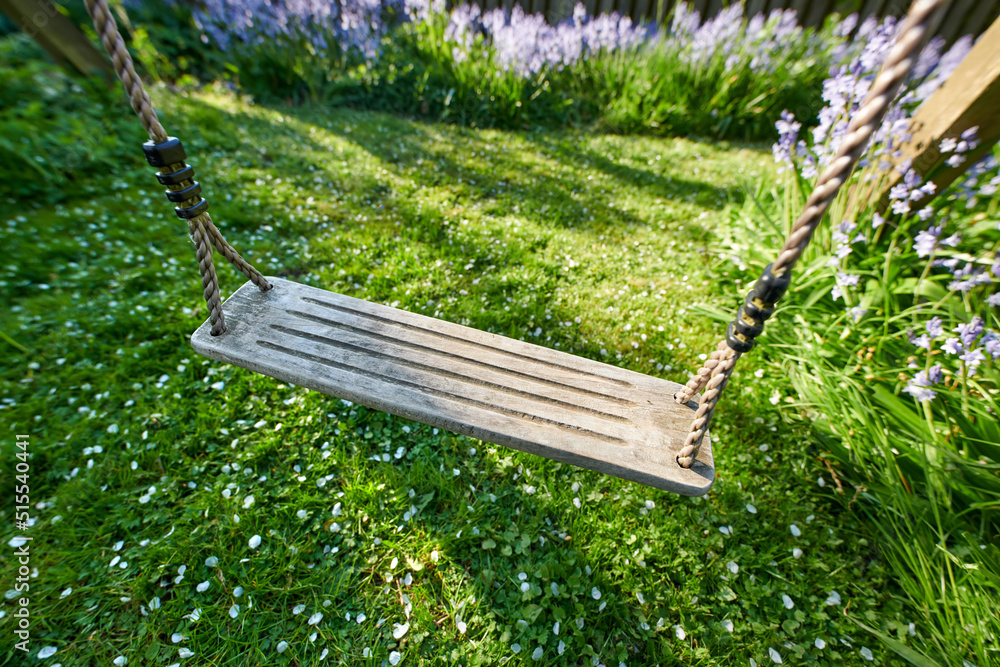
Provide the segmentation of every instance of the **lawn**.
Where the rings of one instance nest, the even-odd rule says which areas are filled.
[[[683,498],[410,422],[197,357],[186,339],[205,317],[192,247],[147,167],[135,159],[114,172],[79,174],[85,194],[52,205],[4,198],[0,242],[5,250],[1,281],[11,306],[1,312],[2,478],[13,480],[16,432],[30,435],[31,650],[26,660],[11,640],[16,603],[13,505],[0,508],[3,541],[0,662],[48,665],[178,665],[448,664],[463,665],[879,664],[897,661],[857,620],[907,642],[923,631],[904,611],[873,535],[829,495],[834,483],[804,431],[782,424],[778,405],[791,390],[778,362],[767,359],[767,339],[739,365],[712,432],[718,479],[704,498]],[[264,272],[683,382],[723,332],[705,310],[739,305],[732,281],[753,279],[729,228],[757,181],[774,170],[769,147],[557,131],[504,132],[422,123],[376,113],[308,108],[264,108],[218,91],[176,95],[160,87],[153,94],[167,129],[184,140],[218,222],[235,246]],[[223,295],[236,291],[243,277],[220,268]],[[135,120],[121,113],[106,125],[114,133]]]

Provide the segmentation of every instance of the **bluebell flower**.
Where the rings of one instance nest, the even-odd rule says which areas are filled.
[[[975,341],[984,330],[984,322],[979,316],[975,316],[967,323],[961,324],[952,331],[958,333],[962,343],[965,348],[971,348],[975,345]]]
[[[917,234],[913,247],[919,257],[925,257],[931,255],[936,251],[939,236],[943,230],[943,226],[932,226],[927,229],[922,231]]]
[[[943,368],[938,364],[926,371],[919,371],[903,390],[911,395],[918,401],[929,401],[934,399],[938,393],[929,388],[939,383],[943,376]]]

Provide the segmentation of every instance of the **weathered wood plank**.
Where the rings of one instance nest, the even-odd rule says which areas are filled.
[[[902,153],[900,160],[912,160],[913,169],[934,181],[939,193],[963,173],[1000,139],[1000,20],[997,20],[981,37],[967,56],[940,88],[922,105],[911,121],[911,140],[901,147]],[[980,146],[966,156],[965,162],[957,167],[946,166],[939,146],[943,138],[959,138],[962,132],[977,125]],[[885,194],[901,177],[894,169],[893,177],[885,187]],[[884,209],[888,204],[884,194],[880,206]]]
[[[696,404],[679,406],[671,398],[681,385],[546,348],[276,278],[269,278],[275,288],[263,294],[249,282],[224,303],[229,331],[214,338],[207,322],[192,335],[191,343],[200,354],[366,406],[512,448],[685,495],[702,495],[713,485],[714,469],[710,442],[706,439],[695,466],[685,470],[674,460],[687,435]]]

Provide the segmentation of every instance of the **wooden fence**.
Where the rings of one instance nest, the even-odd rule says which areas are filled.
[[[862,18],[869,16],[905,15],[910,0],[745,0],[747,14],[766,13],[776,9],[796,9],[802,25],[813,26],[821,24],[827,16],[835,12],[845,15],[854,12],[859,12]],[[954,0],[952,5],[937,32],[949,42],[965,34],[981,35],[1000,14],[1000,0]],[[660,22],[670,17],[679,0],[581,0],[590,14],[617,12],[631,17],[634,21],[653,20]],[[577,0],[470,0],[487,10],[501,6],[509,8],[517,4],[530,13],[542,13],[552,25],[570,16]],[[734,4],[734,0],[688,0],[688,4],[705,18],[713,16],[726,6]]]

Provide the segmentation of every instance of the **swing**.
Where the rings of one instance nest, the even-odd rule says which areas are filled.
[[[740,355],[750,350],[789,284],[792,270],[842,183],[846,180],[914,62],[944,0],[915,0],[897,41],[864,104],[853,117],[837,154],[817,183],[777,260],[765,269],[716,350],[686,386],[551,349],[312,287],[261,275],[228,244],[207,213],[208,206],[181,144],[160,125],[105,0],[84,0],[96,30],[151,140],[142,146],[179,218],[187,221],[195,248],[210,318],[191,335],[192,347],[204,356],[376,409],[465,435],[683,495],[702,496],[713,485],[715,470],[708,428],[718,400]],[[245,275],[249,280],[222,304],[212,256],[214,248]]]

